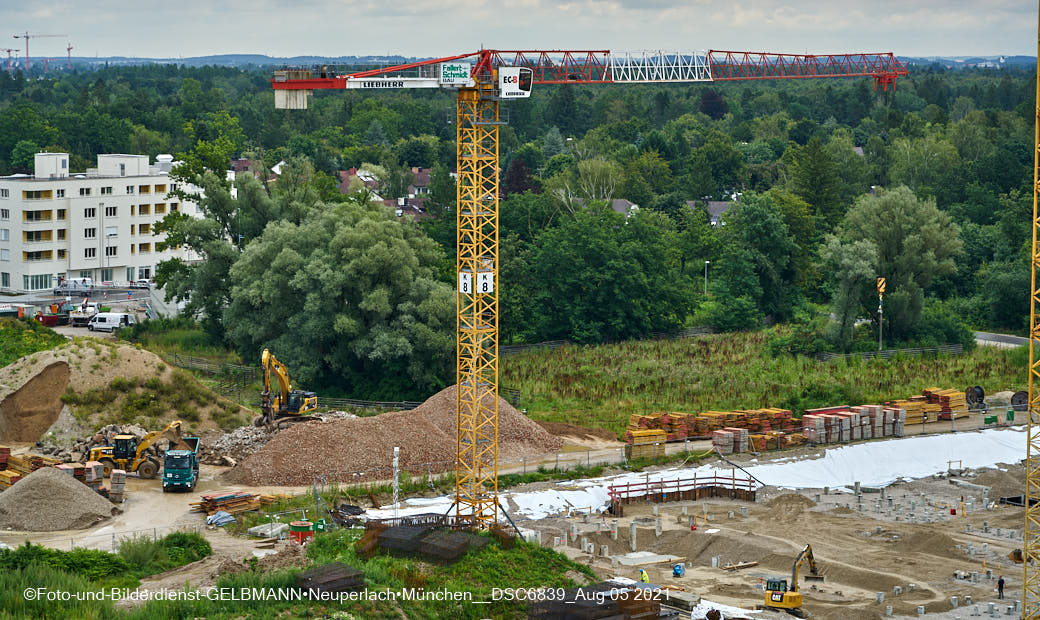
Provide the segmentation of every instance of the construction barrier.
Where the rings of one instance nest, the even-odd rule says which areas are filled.
[[[757,484],[752,478],[739,476],[734,473],[730,475],[716,474],[663,480],[650,481],[648,476],[646,481],[607,486],[611,513],[618,517],[623,516],[623,506],[637,500],[649,503],[657,503],[694,500],[709,498],[724,498],[755,502]]]

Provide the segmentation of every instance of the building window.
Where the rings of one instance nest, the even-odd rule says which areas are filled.
[[[149,185],[141,185],[139,186],[138,187],[138,193],[141,194],[148,194],[152,191]]]
[[[50,221],[52,218],[52,211],[48,210],[44,211],[23,211],[23,221],[28,222]]]
[[[8,249],[0,249],[0,261],[10,261],[10,250]]]
[[[166,191],[166,185],[164,184],[158,184],[154,186],[154,190],[156,194],[165,193]]]
[[[136,214],[136,205],[130,205],[130,211],[131,209],[130,215],[133,216]]]
[[[84,196],[90,196],[91,194],[91,188],[87,187],[83,187],[85,188],[79,188],[79,194],[81,197]]]
[[[125,163],[120,163],[119,166],[120,172],[120,176],[125,176]]]
[[[106,246],[105,249],[105,255],[108,257],[113,257],[118,255],[117,251],[119,246]]]
[[[64,249],[59,249],[57,252],[57,258],[60,259],[65,259],[66,257],[66,250]]]
[[[7,199],[9,198],[9,190],[7,189],[0,189],[0,198]]]
[[[28,243],[35,242],[52,241],[52,231],[47,230],[45,231],[23,231],[23,241]]]
[[[0,275],[0,287],[5,288],[10,288],[10,273],[6,272],[2,272]]]
[[[10,229],[0,229],[0,241],[9,241],[10,239]]]
[[[117,207],[112,206],[110,207],[105,207],[105,217],[117,217]]]
[[[170,211],[173,212],[178,212],[179,208],[179,204],[177,203],[171,203],[170,206]]]
[[[66,210],[64,209],[58,209],[57,211],[57,215],[56,219],[60,221],[62,221],[66,219]]]
[[[142,216],[147,215],[151,213],[150,205],[144,204],[138,206],[138,214]]]
[[[47,274],[41,275],[23,275],[23,285],[25,290],[40,290],[50,288],[52,279],[51,275]]]
[[[0,209],[0,219],[4,220],[8,220],[10,217],[10,210],[8,209]]]
[[[84,258],[96,258],[96,248],[91,247],[85,248],[84,253]]]
[[[85,228],[84,231],[84,237],[87,239],[91,239],[96,238],[97,230],[96,228]]]
[[[151,244],[149,243],[141,243],[138,248],[138,252],[142,254],[151,252]]]
[[[113,188],[110,186],[106,187],[104,187],[100,188],[100,193],[103,195],[111,195],[112,193]]]
[[[139,267],[138,269],[139,279],[143,280],[151,278],[151,267],[149,266],[147,267]]]
[[[130,185],[132,186],[126,186],[126,194],[131,195],[135,193],[134,190],[134,186]]]
[[[177,191],[179,187],[179,185],[175,183],[172,183],[170,186],[170,191]]]
[[[112,277],[113,270],[110,268],[103,268],[101,271],[101,280],[104,282],[111,282],[113,278]]]
[[[158,216],[159,215],[165,215],[166,210],[166,206],[164,203],[154,204],[154,214]]]
[[[128,267],[125,271],[127,281],[133,281],[134,279],[133,274],[134,276],[134,268],[132,267]]]
[[[146,223],[141,223],[138,228],[139,233],[143,235],[151,234],[150,224]]]
[[[84,208],[84,219],[92,219],[96,217],[96,208]]]
[[[31,190],[29,191],[23,191],[23,200],[40,200],[51,199],[53,194],[52,190]]]
[[[60,240],[65,240],[66,238],[66,229],[58,229],[57,232],[57,239]]]
[[[52,251],[48,250],[38,251],[29,252],[23,251],[23,262],[30,262],[47,260],[51,260],[53,256]]]
[[[56,197],[59,198],[64,198],[65,196],[65,190],[63,189],[60,189],[56,190]]]

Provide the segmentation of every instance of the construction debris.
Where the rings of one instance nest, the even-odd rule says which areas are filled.
[[[242,492],[227,492],[202,495],[202,501],[190,503],[194,510],[204,512],[211,516],[221,511],[233,515],[253,510],[259,510],[261,506],[273,504],[278,500],[279,496]]]
[[[16,485],[0,494],[0,528],[28,531],[51,531],[87,528],[119,512],[117,508],[79,481],[54,467],[43,467],[26,476]]]
[[[254,485],[303,485],[312,483],[316,476],[325,476],[329,480],[352,482],[388,479],[392,477],[391,463],[394,446],[401,448],[401,468],[415,475],[441,472],[454,468],[456,456],[456,429],[455,390],[454,386],[437,393],[414,410],[323,423],[315,422],[297,424],[280,432],[261,449],[241,462],[227,475],[231,483]],[[499,461],[518,460],[523,457],[555,452],[562,448],[563,442],[550,434],[500,398],[498,402],[499,420]]]

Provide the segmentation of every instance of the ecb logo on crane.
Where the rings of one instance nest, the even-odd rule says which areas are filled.
[[[503,67],[498,69],[499,87],[499,96],[502,98],[525,98],[530,97],[533,78],[533,72],[530,68],[522,67]]]

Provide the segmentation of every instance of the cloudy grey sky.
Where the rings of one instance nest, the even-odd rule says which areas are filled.
[[[740,50],[815,53],[892,51],[907,56],[948,55],[1036,54],[1037,5],[1023,0],[777,0],[391,0],[171,0],[165,1],[59,0],[37,3],[20,0],[0,0],[0,37],[7,38],[10,47],[24,48],[24,42],[9,38],[17,32],[68,34],[74,55],[181,57],[226,53],[260,53],[273,56],[401,54],[408,56],[438,56],[484,48]],[[30,56],[64,56],[66,39],[45,38],[31,41]]]

